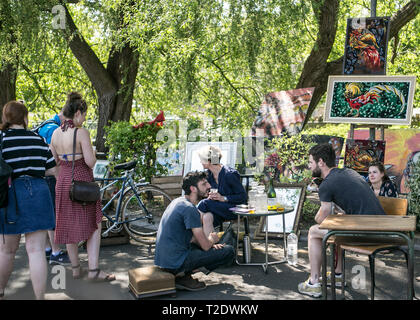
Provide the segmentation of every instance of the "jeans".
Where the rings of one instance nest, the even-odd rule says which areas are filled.
[[[201,267],[204,267],[210,271],[212,271],[217,268],[221,266],[231,264],[234,258],[235,254],[234,248],[230,245],[225,245],[223,248],[219,249],[212,248],[207,251],[202,250],[200,247],[195,244],[191,244],[191,249],[183,264],[177,269],[172,273],[176,274],[182,272],[187,274],[192,272],[192,271]]]

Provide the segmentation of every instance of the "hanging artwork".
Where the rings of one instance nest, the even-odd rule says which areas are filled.
[[[252,128],[252,133],[254,137],[256,134],[256,129],[264,129],[265,135],[269,137],[278,136],[284,133],[295,134],[299,133],[302,129],[302,128],[310,102],[312,98],[314,87],[309,88],[304,88],[285,91],[273,92],[267,94],[261,106]]]
[[[411,122],[416,76],[330,76],[328,82],[327,95],[327,99],[324,118],[324,122],[339,123],[347,122],[351,123],[378,124],[403,125],[409,125]]]
[[[384,162],[385,168],[388,176],[393,180],[397,187],[399,193],[408,193],[407,180],[410,174],[410,164],[420,161],[420,129],[385,129],[384,136],[385,134],[386,148],[387,150],[385,155]],[[369,136],[369,130],[354,130],[354,138],[359,139],[367,139]],[[379,131],[375,133],[378,135]]]
[[[385,141],[379,140],[360,140],[346,139],[346,146],[344,163],[345,167],[350,168],[356,171],[361,172],[368,172],[370,162],[377,161],[384,162],[385,150]]]
[[[366,74],[386,75],[387,48],[390,17],[371,17],[369,18],[349,18],[347,21],[347,28],[343,68],[343,74],[347,75]]]

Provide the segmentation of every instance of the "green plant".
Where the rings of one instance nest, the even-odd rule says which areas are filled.
[[[158,148],[165,141],[156,141],[157,134],[162,127],[161,123],[145,123],[141,125],[132,126],[129,122],[120,121],[113,123],[105,129],[107,134],[106,145],[109,149],[109,158],[111,161],[111,170],[117,164],[122,163],[136,159],[138,160],[136,171],[138,178],[145,178],[145,180],[150,182],[153,176],[167,174],[167,169],[156,161],[156,152]]]
[[[420,230],[420,222],[419,224],[420,216],[420,161],[412,163],[409,168],[409,176],[407,181],[410,191],[408,194],[408,201],[409,203],[408,208],[409,214],[416,215],[417,217],[417,230]]]

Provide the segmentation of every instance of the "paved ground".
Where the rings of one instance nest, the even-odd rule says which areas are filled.
[[[260,266],[234,266],[218,270],[206,276],[202,273],[198,273],[194,276],[206,282],[207,286],[206,290],[198,292],[177,291],[176,296],[160,296],[152,299],[169,301],[178,300],[279,300],[313,300],[312,298],[302,295],[297,292],[298,283],[307,279],[309,271],[306,239],[302,236],[299,243],[299,265],[295,267],[290,266],[286,263],[269,267],[267,275]],[[57,283],[57,274],[53,274],[54,269],[50,266],[47,293],[48,300],[134,300],[127,288],[128,284],[128,269],[153,265],[153,258],[147,255],[147,246],[132,242],[130,244],[102,247],[100,257],[100,265],[103,270],[117,274],[117,280],[111,283],[91,283],[84,280],[73,280],[71,276],[71,268],[66,268],[66,276],[65,289],[54,287]],[[407,274],[402,253],[380,255],[376,263],[376,276],[377,280],[376,299],[387,300],[400,300],[406,298],[406,280]],[[367,257],[349,253],[346,266],[348,283],[345,298],[351,300],[367,300],[370,296],[370,282],[368,262]],[[11,300],[30,300],[34,298],[29,272],[26,252],[22,244],[17,254],[13,273],[6,289],[6,299]],[[270,250],[269,261],[283,258],[282,241],[276,240],[270,240],[269,245]],[[262,261],[264,257],[263,252],[263,241],[253,241],[253,261]],[[420,253],[416,250],[415,263],[415,275],[420,275]],[[87,255],[85,250],[81,249],[82,266],[87,267]],[[415,282],[415,292],[420,297],[420,282]],[[363,272],[366,276],[365,286],[356,280],[363,278]],[[343,298],[338,290],[338,300]]]

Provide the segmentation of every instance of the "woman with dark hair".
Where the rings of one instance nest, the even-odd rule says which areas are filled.
[[[29,266],[32,284],[36,299],[44,299],[47,280],[47,261],[45,257],[45,247],[47,230],[53,229],[55,225],[53,201],[51,197],[47,183],[43,178],[47,175],[56,175],[56,163],[48,146],[40,136],[27,129],[28,123],[28,110],[22,102],[10,101],[4,106],[2,114],[1,136],[2,140],[2,157],[13,169],[11,185],[8,190],[8,206],[0,209],[0,232],[3,236],[0,242],[0,300],[4,295],[4,291],[12,271],[15,255],[20,243],[21,234],[25,234],[25,241],[26,249],[29,259]]]
[[[375,161],[369,164],[368,175],[369,180],[368,183],[370,184],[371,188],[377,196],[394,197],[398,197],[397,188],[388,176],[385,171],[384,165],[379,161]]]
[[[66,244],[68,253],[72,266],[73,278],[77,279],[83,277],[78,254],[78,243],[87,240],[87,245],[89,272],[88,279],[99,281],[114,281],[116,276],[105,273],[98,268],[102,217],[100,199],[96,203],[84,205],[70,200],[69,192],[72,184],[72,165],[74,159],[74,180],[90,182],[94,180],[92,169],[97,161],[90,139],[89,131],[81,127],[87,115],[87,104],[80,94],[74,91],[68,94],[66,103],[63,109],[64,118],[59,129],[54,131],[51,141],[51,150],[60,168],[56,186],[56,213],[57,217],[55,235],[56,243]],[[76,133],[75,152],[73,155],[73,140]]]

